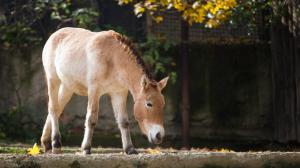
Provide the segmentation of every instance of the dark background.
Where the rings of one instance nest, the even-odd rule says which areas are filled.
[[[187,48],[186,52],[188,63],[188,77],[182,71],[182,32],[183,28],[180,14],[172,12],[164,12],[164,22],[156,23],[146,16],[138,18],[134,15],[132,5],[119,6],[116,1],[105,0],[83,1],[74,1],[66,7],[56,7],[63,19],[53,19],[54,4],[62,5],[62,1],[55,1],[44,6],[41,11],[36,10],[40,1],[0,1],[1,40],[0,57],[0,141],[7,143],[23,142],[27,143],[38,142],[47,113],[47,97],[43,70],[41,62],[41,53],[43,45],[51,33],[62,27],[69,26],[83,27],[96,31],[113,29],[130,37],[137,45],[143,53],[145,61],[153,71],[157,80],[167,75],[171,75],[172,79],[164,92],[166,96],[165,120],[166,138],[163,146],[180,148],[184,146],[193,147],[207,147],[214,148],[227,147],[237,150],[265,149],[272,150],[290,150],[297,146],[299,141],[299,81],[299,21],[293,21],[295,30],[291,31],[289,25],[282,23],[280,18],[290,19],[289,15],[277,16],[271,8],[266,9],[252,6],[257,11],[254,15],[244,16],[236,20],[235,24],[225,23],[218,28],[208,29],[198,23],[188,27],[185,44]],[[74,96],[66,108],[61,120],[61,130],[64,145],[78,145],[82,141],[87,98],[78,96]],[[105,96],[100,101],[99,121],[96,128],[93,145],[121,147],[121,142],[119,132],[114,120],[109,97]],[[141,147],[150,146],[141,133],[132,116],[132,99],[129,95],[128,107],[134,144]],[[188,123],[182,121],[182,89],[184,80],[188,80],[189,118]],[[189,138],[187,144],[182,142],[182,127],[185,123],[189,126]],[[80,15],[71,15],[66,10],[74,11],[81,9],[92,9],[97,15],[89,11]],[[238,15],[238,9],[233,16]],[[271,16],[272,23],[268,23]]]

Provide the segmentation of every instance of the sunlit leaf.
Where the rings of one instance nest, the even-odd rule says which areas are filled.
[[[134,12],[136,15],[142,15],[140,14],[144,13],[145,9],[146,8],[142,7],[140,3],[139,3],[135,5]]]
[[[32,155],[36,155],[40,154],[40,149],[37,144],[36,142],[33,147],[28,149],[27,150],[27,154]]]
[[[158,148],[154,149],[148,148],[147,151],[147,153],[152,154],[161,154],[162,153]]]
[[[154,20],[158,23],[162,22],[163,21],[163,17],[161,16],[156,16],[158,17],[154,17]]]
[[[224,153],[233,152],[235,151],[224,148],[219,149],[221,150],[217,150],[217,152],[223,152]]]
[[[118,0],[120,4],[126,4],[133,3],[135,8],[134,10],[135,14],[139,17],[147,10],[154,20],[158,23],[162,21],[163,17],[155,15],[161,15],[161,12],[168,10],[175,10],[181,13],[182,18],[188,22],[191,26],[194,23],[202,23],[209,28],[213,28],[218,26],[222,23],[226,21],[227,18],[232,15],[232,11],[237,5],[236,0],[216,0],[194,1],[170,0],[146,0],[142,1],[124,0]]]

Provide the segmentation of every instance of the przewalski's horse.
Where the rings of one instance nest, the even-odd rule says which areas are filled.
[[[42,134],[41,140],[46,152],[52,149],[52,153],[56,153],[60,152],[61,144],[61,139],[58,119],[62,113],[65,106],[74,93],[88,97],[88,101],[84,136],[81,148],[84,154],[91,154],[91,143],[93,131],[98,119],[99,101],[100,97],[104,94],[110,95],[114,112],[121,134],[123,148],[127,154],[133,154],[137,153],[132,144],[129,128],[128,117],[126,110],[127,95],[129,90],[134,99],[134,115],[142,131],[148,138],[149,142],[160,144],[164,136],[163,117],[164,97],[161,93],[162,89],[166,86],[168,80],[168,76],[159,82],[155,82],[146,71],[140,58],[132,44],[127,38],[113,31],[93,32],[79,28],[63,28],[52,34],[44,46],[42,59],[47,81],[49,101],[48,108],[48,114]]]

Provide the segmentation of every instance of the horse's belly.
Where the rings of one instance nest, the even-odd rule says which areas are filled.
[[[87,89],[85,76],[85,70],[82,68],[75,67],[72,61],[68,61],[58,60],[56,63],[56,68],[57,74],[60,79],[62,84],[75,93],[83,96],[87,96]]]
[[[71,77],[68,77],[68,76],[61,73],[58,73],[58,75],[60,79],[62,84],[66,87],[73,92],[82,96],[87,96],[87,88],[83,82],[81,81],[76,80]]]
[[[77,94],[83,96],[87,96],[87,87],[83,84],[80,82],[73,80],[69,80],[65,78],[61,80],[63,85],[67,87],[68,89]]]

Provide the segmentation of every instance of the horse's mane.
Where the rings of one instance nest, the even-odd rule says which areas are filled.
[[[134,57],[138,66],[140,66],[144,73],[150,81],[154,81],[154,79],[151,73],[148,68],[145,64],[141,56],[141,54],[135,45],[129,38],[124,35],[122,35],[116,32],[112,31],[115,38],[115,39],[119,41],[124,49],[124,50],[128,52],[128,54]]]

